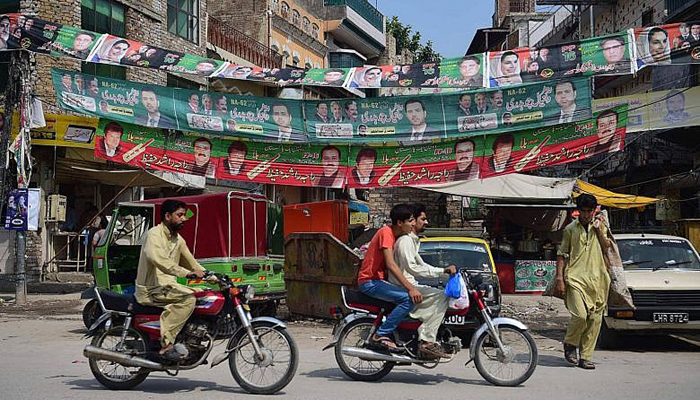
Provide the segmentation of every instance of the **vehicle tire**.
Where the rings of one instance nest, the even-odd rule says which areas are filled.
[[[295,342],[286,329],[265,321],[253,322],[253,330],[264,357],[262,361],[255,356],[255,351],[246,329],[239,330],[232,338],[227,349],[234,349],[229,355],[229,365],[231,373],[238,384],[245,390],[253,394],[273,394],[281,390],[289,384],[295,375],[298,365],[298,350]],[[259,382],[272,374],[276,376],[268,383]],[[275,373],[275,367],[284,363],[284,367],[279,373]],[[251,377],[257,372],[260,379],[256,380]],[[253,369],[248,373],[242,370],[247,368]]]
[[[345,356],[342,352],[342,347],[361,347],[366,341],[373,327],[373,320],[366,319],[353,321],[346,325],[339,334],[339,337],[334,349],[336,361],[343,372],[352,379],[360,381],[376,381],[384,377],[392,370],[396,363],[391,362],[363,360],[357,357]]]
[[[85,327],[89,329],[95,321],[100,317],[101,309],[97,299],[91,299],[84,307],[82,313],[82,319]]]
[[[135,367],[127,367],[110,361],[93,358],[89,358],[89,364],[91,371],[96,379],[104,386],[113,390],[128,390],[134,388],[146,379],[150,372],[148,369]],[[91,343],[94,346],[116,351],[116,347],[120,344],[123,330],[123,326],[118,326],[104,331],[94,337]],[[119,351],[133,355],[143,357],[148,350],[148,344],[143,335],[133,328],[129,328],[125,342],[126,350]]]
[[[619,345],[620,334],[618,331],[608,328],[604,318],[603,318],[597,344],[600,349],[609,350],[616,349]]]
[[[535,342],[529,332],[511,325],[498,325],[497,329],[504,345],[511,351],[504,355],[493,340],[491,332],[487,330],[480,335],[476,342],[475,351],[472,355],[477,369],[481,376],[489,382],[498,386],[516,386],[526,381],[533,374],[538,362],[538,354]],[[515,366],[516,363],[521,367],[509,374],[507,378],[496,376],[496,373],[510,367]],[[488,362],[495,362],[498,372],[488,367]]]

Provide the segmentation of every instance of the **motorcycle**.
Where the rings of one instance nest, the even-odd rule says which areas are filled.
[[[417,330],[422,322],[411,319],[403,320],[393,334],[393,339],[403,354],[390,353],[384,350],[372,348],[368,342],[385,317],[393,309],[394,304],[370,297],[358,291],[342,287],[341,292],[345,308],[352,311],[346,316],[340,306],[331,307],[331,313],[337,320],[333,330],[333,341],[322,350],[334,348],[336,361],[343,372],[352,379],[362,381],[375,381],[385,377],[395,366],[414,365],[432,369],[440,363],[451,362],[462,348],[461,339],[453,334],[443,322],[438,331],[438,340],[449,357],[440,360],[421,358],[418,351],[419,343]],[[448,309],[445,316],[456,315],[476,318],[482,323],[472,336],[469,347],[470,357],[465,366],[474,361],[477,370],[484,379],[497,386],[517,386],[526,381],[534,372],[538,359],[537,347],[534,340],[523,323],[512,318],[492,318],[489,310],[484,301],[486,294],[494,290],[492,286],[483,283],[481,275],[472,275],[464,269],[459,272],[465,281],[471,305],[463,310]]]
[[[102,310],[102,314],[89,329],[87,336],[92,338],[91,343],[84,348],[83,355],[88,358],[91,371],[97,380],[105,387],[115,390],[132,389],[145,380],[151,372],[164,372],[172,376],[208,363],[208,358],[214,347],[215,339],[229,339],[224,352],[215,356],[211,363],[211,368],[228,359],[230,371],[237,383],[248,392],[256,394],[272,394],[278,392],[290,383],[298,367],[298,351],[295,342],[286,329],[285,323],[274,318],[266,317],[252,318],[248,301],[254,297],[253,285],[245,285],[236,287],[228,276],[207,271],[202,279],[219,286],[219,290],[208,289],[194,293],[196,304],[194,311],[183,327],[177,338],[175,348],[185,357],[175,362],[159,357],[160,319],[162,308],[138,305],[133,295],[124,295],[96,289],[96,298]]]

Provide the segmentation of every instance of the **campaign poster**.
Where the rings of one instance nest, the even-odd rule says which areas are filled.
[[[348,83],[352,77],[352,72],[355,68],[331,68],[327,69],[313,68],[308,70],[307,70],[304,76],[301,80],[300,84],[321,86],[342,87]]]
[[[30,136],[32,145],[67,147],[92,149],[94,148],[98,119],[91,117],[54,114],[44,114],[46,126],[30,129]],[[18,132],[19,126],[19,113],[14,115],[12,138],[14,140]]]
[[[484,144],[484,156],[481,167],[481,178],[522,172],[539,168],[583,160],[594,155],[622,150],[626,133],[627,115],[627,106],[624,105],[596,113],[591,119],[572,123],[495,135],[487,135]]]
[[[478,179],[483,147],[483,137],[478,138],[464,139],[446,142],[404,146],[352,146],[350,154],[350,175],[347,186],[357,188],[386,187],[433,184]]]
[[[486,132],[511,131],[583,120],[591,116],[591,94],[589,78],[573,78],[549,82],[530,83],[511,88],[483,89],[476,91],[467,91],[441,95],[442,99],[448,137],[458,137],[482,134]]]
[[[405,144],[417,143],[446,137],[441,97],[436,96],[396,97],[383,97],[363,99],[347,99],[308,101],[304,102],[307,127],[310,137],[320,140],[347,140],[357,142],[399,141]]]
[[[127,81],[107,78],[61,70],[52,69],[52,78],[60,106],[76,112],[144,126],[168,129],[177,129],[178,125],[173,102],[173,89],[159,86],[139,84]]]
[[[308,142],[307,138],[304,132],[304,123],[302,111],[302,106],[300,101],[241,95],[230,95],[212,92],[206,92],[183,90],[174,90],[176,109],[181,129],[209,132],[232,136],[252,137],[269,141],[280,142]]]
[[[286,68],[264,68],[260,67],[230,64],[225,68],[221,69],[215,77],[242,80],[259,81],[280,84],[278,85],[301,84],[306,72],[302,69]]]
[[[382,76],[380,83],[382,88],[393,88],[402,89],[413,88],[417,89],[423,86],[428,87],[437,87],[437,83],[433,80],[439,76],[440,62],[427,62],[427,63],[396,65],[373,67],[371,68],[380,68]]]
[[[649,65],[692,64],[700,63],[700,21],[691,21],[633,29],[637,50],[637,64],[639,68]]]
[[[20,47],[30,51],[45,54],[57,57],[69,57],[87,61],[89,55],[101,40],[104,35],[89,31],[84,30],[71,26],[47,22],[40,19],[27,16],[19,16],[19,25],[21,32]]]
[[[29,196],[28,189],[13,189],[8,194],[6,209],[5,228],[7,230],[20,230],[24,231],[28,230],[28,218]]]
[[[437,86],[445,88],[453,88],[478,89],[488,87],[485,77],[487,76],[485,65],[485,53],[480,53],[458,58],[447,59],[440,62],[440,68],[439,77],[436,81]],[[433,83],[434,79],[426,83]]]

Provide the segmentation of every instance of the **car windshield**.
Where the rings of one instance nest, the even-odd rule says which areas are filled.
[[[676,239],[653,239],[640,238],[636,239],[621,239],[617,241],[623,265],[626,270],[643,269],[650,269],[654,270],[666,268],[700,269],[700,261],[697,255],[689,243],[684,240]]]
[[[437,242],[425,242],[421,243],[420,254],[424,261],[429,264],[434,266],[443,268],[451,265],[472,270],[487,271],[492,271],[492,266],[485,244],[477,243],[442,241]]]

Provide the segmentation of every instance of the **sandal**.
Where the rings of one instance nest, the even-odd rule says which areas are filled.
[[[185,356],[173,347],[165,352],[158,355],[162,358],[169,361],[176,362],[181,361]]]
[[[576,346],[565,343],[564,344],[564,356],[567,362],[568,362],[576,366],[579,362],[577,355],[577,350]]]
[[[396,345],[389,337],[385,336],[379,337],[375,335],[369,340],[369,345],[372,347],[394,353],[402,352]]]
[[[580,359],[578,365],[578,367],[583,368],[581,369],[594,370],[595,368],[595,364],[591,361],[583,359]]]

